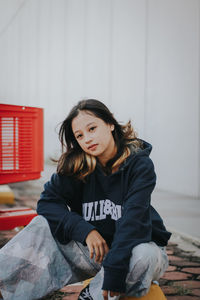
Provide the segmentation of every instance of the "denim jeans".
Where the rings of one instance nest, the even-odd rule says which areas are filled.
[[[89,286],[91,296],[95,300],[103,300],[101,288],[103,281],[103,267],[99,264],[89,257],[89,252],[87,247],[78,242],[72,241],[66,245],[62,245],[53,238],[48,223],[45,218],[41,216],[37,216],[21,231],[0,250],[0,290],[5,300],[28,300],[39,299],[51,292],[59,289],[66,285],[78,282],[94,277]],[[129,271],[126,278],[126,295],[139,297],[147,293],[153,280],[158,280],[163,274],[168,266],[168,258],[164,247],[159,247],[153,242],[141,244],[133,248],[129,266]],[[112,300],[120,298],[116,297]]]

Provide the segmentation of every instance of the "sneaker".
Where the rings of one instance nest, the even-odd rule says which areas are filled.
[[[93,299],[90,294],[89,289],[89,283],[80,293],[78,299],[79,300],[93,300]]]

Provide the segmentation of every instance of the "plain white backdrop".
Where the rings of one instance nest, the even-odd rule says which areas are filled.
[[[96,98],[106,103],[119,121],[127,122],[130,118],[140,137],[153,144],[152,156],[158,177],[157,185],[159,189],[193,197],[200,197],[200,70],[200,0],[0,0],[0,103],[43,107],[45,115],[45,160],[52,156],[59,156],[60,148],[56,131],[56,127],[65,117],[68,113],[70,108],[79,100],[85,98]]]

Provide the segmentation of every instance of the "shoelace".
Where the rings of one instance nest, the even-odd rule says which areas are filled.
[[[78,300],[93,300],[93,299],[90,294],[89,289],[89,288],[87,285],[86,288],[83,289],[80,294]]]

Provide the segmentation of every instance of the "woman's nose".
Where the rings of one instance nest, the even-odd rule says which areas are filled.
[[[85,135],[85,143],[87,144],[91,142],[92,140],[91,136],[89,135]]]

